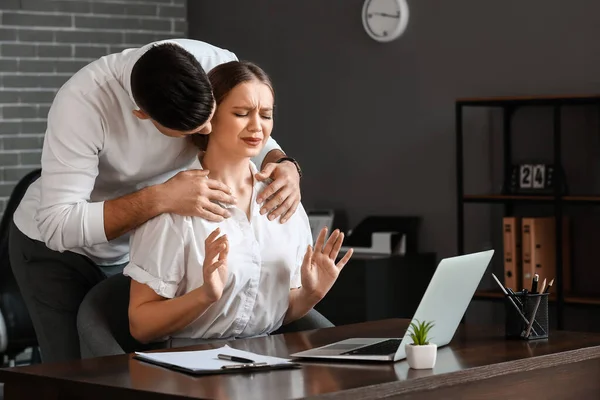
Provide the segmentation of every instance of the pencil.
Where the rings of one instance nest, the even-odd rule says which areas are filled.
[[[546,288],[544,293],[549,293],[549,291],[553,284],[554,280],[553,278],[549,283],[547,287]]]

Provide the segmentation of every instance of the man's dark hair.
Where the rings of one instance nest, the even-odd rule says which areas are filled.
[[[180,131],[188,131],[196,129],[205,123],[211,115],[214,103],[214,99],[210,83],[205,72],[200,64],[193,55],[177,44],[165,43],[154,46],[141,56],[132,69],[131,78],[132,94],[138,106],[154,120],[165,127]]]

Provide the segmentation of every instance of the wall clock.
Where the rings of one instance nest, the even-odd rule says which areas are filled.
[[[362,12],[362,19],[364,28],[369,36],[373,39],[380,42],[388,42],[400,37],[407,27],[409,16],[409,9],[406,0],[365,0]]]

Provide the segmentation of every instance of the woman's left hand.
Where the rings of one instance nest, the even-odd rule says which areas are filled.
[[[305,254],[301,270],[301,275],[302,289],[306,296],[319,301],[323,298],[334,284],[342,269],[350,259],[353,253],[351,248],[337,264],[335,262],[343,242],[344,234],[336,229],[325,243],[327,228],[323,228],[319,234],[316,242],[314,252],[310,245]]]
[[[269,221],[281,216],[280,222],[285,223],[295,212],[301,200],[300,187],[300,177],[296,167],[292,162],[285,161],[280,163],[268,163],[260,173],[256,174],[256,178],[261,181],[271,178],[274,180],[257,196],[257,202],[260,204],[267,200],[262,206],[261,210],[261,214],[268,214]]]

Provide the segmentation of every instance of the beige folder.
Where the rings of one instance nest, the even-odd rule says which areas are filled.
[[[536,218],[522,218],[522,283],[525,288],[530,289],[533,276],[537,273],[540,277],[540,283],[545,279],[549,281],[556,278],[556,252],[555,217],[540,217]],[[569,292],[571,287],[570,244],[570,226],[568,218],[563,218],[563,288],[565,292]]]
[[[522,289],[521,254],[521,235],[520,218],[516,217],[503,217],[503,234],[504,256],[504,285],[509,288],[518,291]]]

